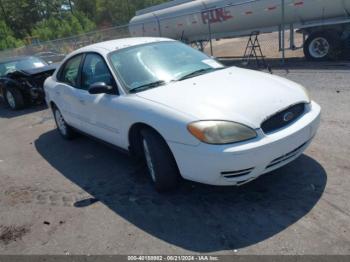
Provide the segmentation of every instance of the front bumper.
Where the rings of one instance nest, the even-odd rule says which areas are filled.
[[[216,185],[240,185],[246,183],[255,179],[261,175],[281,167],[294,160],[301,155],[308,146],[315,135],[319,125],[321,108],[318,104],[312,102],[307,111],[301,118],[289,126],[272,134],[266,135],[259,129],[257,138],[253,140],[233,145],[212,145],[201,143],[197,146],[186,145],[172,142],[168,142],[179,168],[181,175],[186,179],[207,184]]]

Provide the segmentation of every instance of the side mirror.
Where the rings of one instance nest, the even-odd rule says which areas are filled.
[[[91,84],[89,87],[88,92],[91,94],[114,94],[115,92],[113,86],[108,85],[104,82],[96,82],[98,83]]]

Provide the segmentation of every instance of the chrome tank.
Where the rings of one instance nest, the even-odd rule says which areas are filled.
[[[276,0],[178,0],[139,11],[135,17],[131,19],[129,29],[131,36],[159,36],[177,39],[185,39],[189,41],[204,40],[208,39],[210,30],[213,38],[231,37],[248,34],[252,31],[276,30],[281,23],[282,19],[282,0]],[[329,19],[349,17],[350,9],[350,0],[285,0],[285,24],[305,24],[311,21],[326,21]]]

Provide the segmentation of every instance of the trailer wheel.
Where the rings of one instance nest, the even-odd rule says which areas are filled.
[[[304,45],[304,52],[305,56],[308,60],[317,61],[334,60],[338,59],[341,53],[341,47],[342,43],[339,35],[335,32],[317,32],[311,34],[308,38]]]

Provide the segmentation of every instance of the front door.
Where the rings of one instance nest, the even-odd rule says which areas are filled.
[[[116,86],[113,77],[108,68],[104,58],[97,54],[93,53],[88,53],[85,58],[82,68],[81,77],[81,88],[83,92],[80,95],[80,100],[82,101],[86,117],[86,121],[84,124],[83,131],[105,141],[115,145],[120,145],[120,136],[119,132],[120,124],[118,120],[120,119],[120,113],[118,103],[120,97],[116,94],[100,94],[94,95],[89,93],[88,90],[90,85],[98,82],[103,82],[109,85]]]

